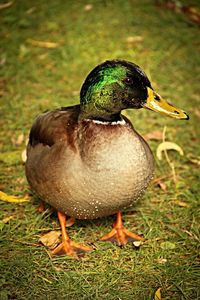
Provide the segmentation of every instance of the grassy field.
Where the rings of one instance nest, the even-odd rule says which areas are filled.
[[[37,214],[38,199],[31,197],[29,202],[18,204],[0,201],[0,237],[1,241],[0,256],[0,299],[42,299],[69,299],[146,300],[154,299],[155,290],[161,288],[162,299],[169,300],[200,300],[199,251],[199,221],[198,204],[200,151],[197,137],[200,132],[199,86],[200,40],[199,27],[190,22],[186,16],[157,6],[151,0],[85,1],[22,0],[11,3],[10,7],[0,10],[1,43],[2,49],[0,58],[1,70],[1,117],[0,122],[1,152],[0,156],[1,166],[1,190],[9,195],[24,196],[29,190],[25,177],[21,155],[34,117],[44,110],[78,103],[80,87],[87,73],[96,65],[107,59],[118,58],[133,61],[142,67],[151,79],[153,87],[166,99],[186,110],[190,117],[189,121],[177,121],[149,111],[141,110],[125,112],[142,135],[162,130],[167,125],[166,140],[176,143],[184,150],[184,156],[172,150],[168,154],[175,167],[176,175],[176,185],[173,180],[171,169],[165,158],[160,161],[156,160],[156,171],[155,178],[161,178],[164,189],[155,184],[151,184],[143,198],[133,209],[124,214],[125,225],[131,230],[144,234],[146,241],[138,250],[131,244],[121,249],[110,243],[97,242],[97,239],[111,229],[113,217],[91,221],[79,221],[69,229],[70,236],[81,242],[95,242],[96,249],[79,261],[75,261],[68,257],[50,258],[47,249],[39,244],[39,238],[53,228],[59,230],[59,225],[55,215],[47,211],[42,214]],[[160,140],[150,140],[149,143],[155,156]],[[54,42],[52,50],[48,44],[42,44],[37,42]],[[196,4],[193,0],[185,2]]]

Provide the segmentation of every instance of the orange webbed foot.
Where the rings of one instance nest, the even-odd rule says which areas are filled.
[[[53,250],[51,252],[52,255],[66,255],[71,256],[76,259],[80,259],[79,258],[84,256],[85,254],[85,253],[89,252],[93,250],[94,249],[88,246],[84,245],[83,245],[76,243],[71,240],[67,241],[63,241]]]
[[[80,259],[78,258],[84,256],[85,253],[93,250],[94,249],[88,246],[76,243],[70,239],[68,235],[66,230],[66,226],[70,226],[74,224],[75,220],[74,218],[69,218],[68,222],[67,220],[66,222],[66,215],[60,212],[58,212],[58,218],[60,223],[62,235],[62,242],[54,249],[51,252],[52,255],[66,255],[71,256],[76,259]]]
[[[124,246],[130,241],[144,241],[144,238],[136,234],[129,231],[124,227],[122,221],[121,214],[122,213],[118,212],[116,221],[113,226],[113,229],[107,234],[100,238],[100,241],[109,241],[114,243],[118,245],[119,246]]]

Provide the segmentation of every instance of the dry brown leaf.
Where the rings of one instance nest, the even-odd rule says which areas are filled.
[[[159,258],[158,260],[157,258],[157,262],[160,264],[164,264],[167,263],[167,259],[163,258]]]
[[[185,13],[188,16],[191,21],[199,25],[200,25],[200,11],[197,7],[191,6],[183,6],[182,10],[184,14]]]
[[[192,163],[197,165],[200,166],[200,157],[199,156],[195,157],[191,154],[188,154],[187,157],[188,158],[191,163],[192,161]]]
[[[18,146],[22,144],[24,142],[24,138],[25,138],[23,133],[22,133],[15,139],[16,138],[12,138],[12,142],[13,144]]]
[[[161,288],[158,288],[155,293],[154,298],[154,300],[162,300],[161,295]]]
[[[28,40],[27,38],[27,42],[32,45],[38,47],[50,49],[53,49],[59,47],[59,44],[54,42],[44,41],[40,41],[32,39],[29,38]]]
[[[166,185],[163,181],[163,177],[158,177],[160,178],[157,178],[153,180],[153,184],[157,185],[158,186],[164,191],[168,190],[167,189],[167,186]]]
[[[20,184],[21,185],[23,185],[25,182],[25,178],[24,177],[20,177],[16,179],[16,182]]]
[[[167,189],[166,184],[164,182],[160,181],[161,182],[158,182],[159,187],[164,191],[168,190]]]
[[[14,203],[21,203],[30,201],[28,196],[22,197],[20,198],[15,196],[9,195],[1,191],[0,192],[0,200],[5,202]]]
[[[179,152],[180,155],[183,155],[184,154],[182,148],[178,145],[176,143],[170,142],[163,142],[159,144],[156,151],[156,155],[159,160],[162,160],[162,152],[165,151],[170,150],[174,150],[178,152]]]
[[[163,133],[160,131],[152,131],[154,132],[150,132],[144,135],[143,136],[143,137],[146,141],[151,140],[162,140],[163,136]]]
[[[30,15],[31,14],[36,11],[36,7],[33,7],[29,8],[26,12],[26,14]]]
[[[84,10],[87,11],[88,11],[92,10],[93,6],[92,4],[88,4],[84,6]]]
[[[50,232],[42,236],[39,240],[42,244],[50,249],[54,249],[58,244],[59,242],[59,238],[61,234],[60,231],[50,231]]]
[[[180,2],[182,1],[173,1],[167,0],[169,1],[156,1],[159,3],[158,5],[171,10],[175,11],[175,12],[180,14],[181,13],[185,14],[190,20],[198,25],[200,25],[200,10],[196,7],[189,5],[184,5]]]
[[[7,8],[8,8],[13,5],[14,1],[9,1],[9,2],[1,4],[0,5],[0,10]]]

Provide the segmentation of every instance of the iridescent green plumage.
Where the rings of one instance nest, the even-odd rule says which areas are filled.
[[[89,74],[84,83],[81,90],[81,104],[82,118],[99,119],[109,121],[114,121],[120,118],[120,111],[126,108],[142,108],[141,104],[147,97],[147,86],[152,87],[144,72],[135,64],[123,61],[116,60],[114,61],[108,61],[98,66]]]

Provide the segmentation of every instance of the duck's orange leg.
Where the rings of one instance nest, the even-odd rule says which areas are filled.
[[[45,202],[43,201],[41,201],[39,207],[38,206],[37,210],[39,213],[43,213],[44,212],[46,208],[45,207]],[[75,218],[71,217],[68,219],[67,219],[66,223],[66,227],[68,227],[72,226],[75,222]],[[53,208],[49,208],[51,209],[49,210],[53,212]]]
[[[107,234],[100,238],[101,241],[109,241],[115,243],[119,246],[124,246],[130,241],[143,241],[144,239],[144,238],[131,232],[126,229],[123,225],[121,214],[121,212],[119,212],[118,211],[116,220],[113,226],[113,229]]]
[[[72,241],[69,237],[66,230],[66,215],[60,212],[58,212],[58,218],[60,223],[62,235],[62,242],[50,253],[53,255],[68,255],[73,257],[77,259],[85,254],[85,252],[91,251],[92,249],[91,247],[83,245],[80,245]]]

